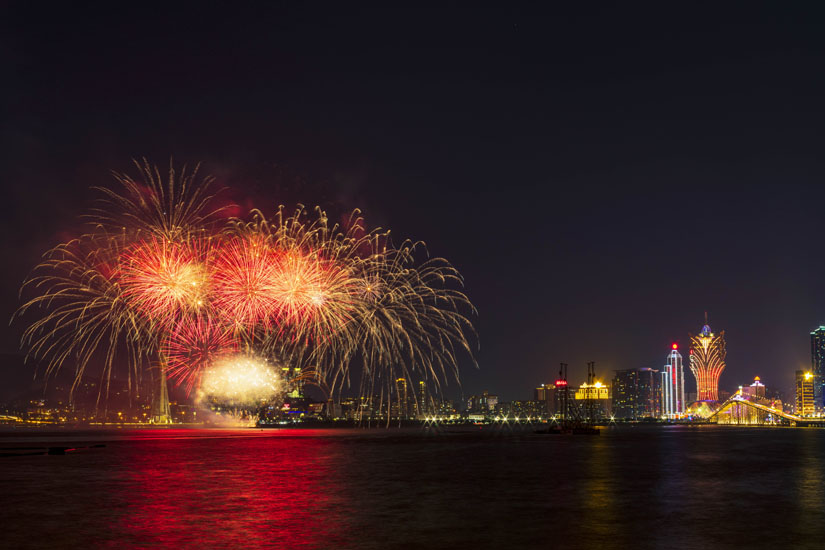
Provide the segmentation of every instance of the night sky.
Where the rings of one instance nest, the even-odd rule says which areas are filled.
[[[271,210],[279,203],[322,204],[332,215],[362,207],[369,224],[390,227],[396,236],[426,240],[432,254],[450,259],[465,274],[467,291],[478,308],[479,369],[462,369],[464,395],[487,389],[505,399],[529,399],[536,384],[555,380],[559,361],[570,363],[572,381],[582,382],[590,359],[605,379],[617,368],[661,367],[673,340],[687,348],[689,332],[699,332],[707,310],[712,328],[728,332],[728,362],[720,387],[730,390],[759,374],[769,388],[791,389],[794,370],[810,364],[809,331],[825,322],[825,13],[813,3],[672,4],[552,5],[539,12],[527,8],[398,10],[338,4],[256,3],[106,3],[90,7],[16,2],[4,6],[0,31],[3,77],[0,128],[3,192],[0,316],[10,317],[18,305],[18,286],[43,251],[82,230],[80,216],[96,196],[89,186],[113,184],[109,170],[130,171],[130,158],[145,156],[157,164],[202,162],[237,202]],[[21,324],[3,330],[0,352],[16,353]]]

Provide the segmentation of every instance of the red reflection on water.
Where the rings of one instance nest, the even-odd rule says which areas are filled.
[[[130,452],[122,454],[129,459],[121,466],[129,472],[123,478],[130,480],[121,486],[126,512],[119,526],[113,526],[118,538],[127,543],[142,546],[228,548],[282,547],[328,547],[342,545],[341,527],[333,521],[334,511],[340,507],[336,457],[339,444],[334,438],[306,437],[316,435],[307,430],[268,432],[238,431],[180,431],[166,431],[159,437],[147,437],[129,442]]]

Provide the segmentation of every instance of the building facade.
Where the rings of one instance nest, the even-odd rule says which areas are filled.
[[[610,391],[610,387],[598,381],[592,384],[583,383],[575,392],[574,397],[574,402],[575,415],[582,420],[597,420],[610,418],[612,406]]]
[[[662,414],[661,409],[661,378],[658,370],[649,368],[639,368],[639,393],[641,418],[660,418]]]
[[[662,416],[669,419],[680,418],[684,416],[686,410],[684,380],[684,374],[682,357],[678,350],[678,345],[674,343],[670,352],[667,357],[667,361],[661,374],[661,398]]]
[[[814,392],[814,405],[817,410],[822,410],[825,406],[825,326],[820,326],[819,328],[811,332],[811,372],[813,376]]]
[[[554,414],[558,419],[570,419],[575,418],[576,414],[574,405],[575,399],[575,389],[568,384],[567,380],[560,379],[555,381],[555,391],[553,392]]]
[[[498,403],[498,396],[489,394],[489,391],[485,391],[479,396],[474,395],[470,397],[467,402],[467,408],[468,412],[480,414],[487,414],[495,411],[495,409]]]
[[[655,369],[645,368],[616,370],[612,383],[612,414],[617,419],[637,420],[644,418],[657,418],[661,416],[661,381],[659,371]]]
[[[718,386],[721,373],[725,368],[726,346],[724,330],[717,335],[712,332],[707,322],[697,336],[691,335],[690,368],[696,379],[698,401],[715,401],[719,400]]]
[[[419,387],[417,399],[418,415],[426,415],[431,414],[433,408],[429,398],[429,393],[427,389],[426,383],[423,381],[419,381]]]
[[[748,386],[742,387],[741,395],[748,399],[756,401],[766,399],[766,386],[761,381],[760,377],[756,376],[753,383]]]
[[[545,414],[552,415],[555,411],[555,384],[546,383],[534,389],[534,401],[542,404],[543,411]]]
[[[815,413],[814,392],[814,381],[815,377],[811,371],[804,371],[798,370],[796,373],[796,406],[795,411],[798,416],[810,416]]]
[[[640,417],[639,404],[639,369],[625,369],[623,370],[616,370],[612,382],[612,408],[614,417],[618,419],[636,420]]]

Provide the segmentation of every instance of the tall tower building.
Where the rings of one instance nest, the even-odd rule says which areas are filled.
[[[820,326],[819,328],[811,332],[811,355],[812,365],[811,372],[813,376],[814,396],[815,407],[818,409],[825,407],[825,326]]]
[[[544,413],[548,414],[552,414],[554,411],[555,385],[548,383],[535,388],[534,393],[534,401],[538,402]]]
[[[641,416],[640,408],[639,383],[639,369],[615,370],[615,375],[612,381],[612,412],[615,417],[621,419],[629,419],[636,420]]]
[[[639,385],[639,390],[641,402],[641,416],[645,418],[657,418],[661,417],[661,390],[660,385],[661,379],[658,370],[649,368],[640,368]]]
[[[705,314],[705,324],[698,336],[691,335],[690,368],[696,378],[697,388],[697,401],[718,401],[718,386],[720,374],[725,369],[726,346],[723,330],[716,336],[707,323],[707,314]]]
[[[813,415],[815,411],[814,402],[814,376],[812,372],[798,370],[796,373],[796,414],[800,416],[809,416]]]
[[[407,418],[409,415],[408,403],[407,382],[405,378],[398,378],[396,382],[398,413],[398,417],[403,418]]]
[[[429,414],[431,409],[428,397],[428,393],[426,383],[423,381],[419,381],[418,404],[418,408],[419,414],[424,415]]]
[[[686,411],[684,381],[684,374],[682,357],[678,350],[678,345],[673,343],[671,352],[667,357],[667,361],[661,374],[661,387],[662,397],[661,401],[662,415],[667,418],[679,418],[683,416]]]

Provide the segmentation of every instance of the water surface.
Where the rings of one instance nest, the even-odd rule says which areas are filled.
[[[68,432],[8,431],[0,434],[0,448],[54,445],[83,446],[102,442],[107,447],[79,449],[64,456],[21,456],[0,458],[3,548],[150,548],[483,548],[540,547],[577,548],[687,548],[726,547],[823,548],[825,537],[825,430],[715,427],[652,427],[606,428],[599,437],[544,435],[510,429],[234,430],[143,430],[108,432]]]

